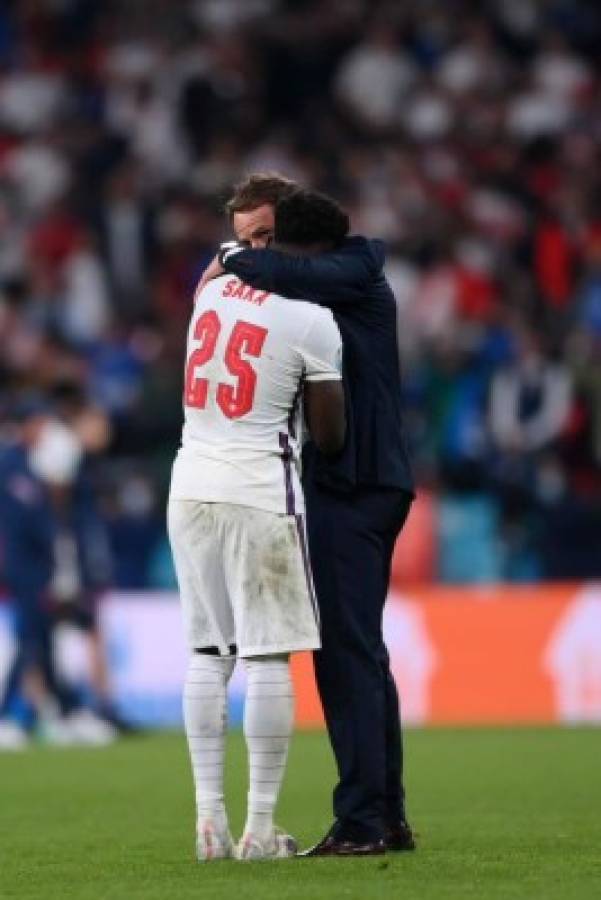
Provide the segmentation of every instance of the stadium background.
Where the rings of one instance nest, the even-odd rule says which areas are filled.
[[[397,297],[408,426],[420,495],[397,553],[387,628],[408,722],[500,722],[601,721],[601,511],[601,102],[599,60],[601,17],[595,4],[573,0],[460,2],[286,2],[282,0],[127,0],[25,0],[0,7],[0,394],[3,440],[14,397],[35,387],[63,403],[74,399],[107,427],[98,452],[87,460],[113,550],[112,592],[101,602],[100,617],[115,695],[121,710],[140,723],[170,725],[178,721],[183,655],[163,513],[170,466],[180,430],[182,350],[193,286],[226,231],[221,208],[232,183],[248,170],[277,170],[337,196],[351,211],[355,230],[386,239],[389,249],[387,271]],[[71,677],[85,680],[88,663],[84,633],[57,628],[59,654]],[[300,721],[314,725],[318,718],[306,660],[298,663]],[[0,605],[0,678],[11,660],[10,597]],[[233,691],[232,713],[239,716],[240,684]]]

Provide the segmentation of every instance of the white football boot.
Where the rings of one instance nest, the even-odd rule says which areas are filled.
[[[198,861],[201,862],[231,858],[234,856],[234,842],[227,826],[222,830],[218,829],[213,819],[205,819],[197,822],[197,834],[196,853]]]
[[[0,720],[0,751],[20,751],[26,749],[30,743],[29,736],[26,730],[10,719]]]
[[[236,859],[242,861],[271,860],[290,858],[296,856],[298,851],[298,845],[295,839],[278,828],[274,828],[267,839],[262,839],[250,833],[244,833],[237,846],[235,852]]]
[[[56,715],[45,715],[40,718],[38,725],[38,734],[43,743],[55,746],[92,746],[103,747],[114,742],[119,734],[112,725],[86,709],[78,709],[64,716]]]
[[[88,709],[78,709],[67,715],[64,720],[71,734],[73,744],[92,746],[106,746],[114,742],[118,736],[118,730],[107,721],[101,718]]]
[[[43,744],[62,747],[71,746],[75,743],[72,730],[66,718],[60,715],[53,714],[49,715],[44,714],[39,717],[36,728],[36,735]]]

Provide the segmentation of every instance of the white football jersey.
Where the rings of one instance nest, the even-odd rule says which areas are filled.
[[[315,304],[284,299],[280,296],[254,289],[229,274],[211,281],[196,297],[188,334],[184,390],[184,422],[182,443],[173,466],[170,495],[172,499],[233,503],[284,514],[303,513],[304,506],[299,474],[302,420],[302,389],[304,381],[339,380],[341,376],[342,343],[339,331],[331,313]]]

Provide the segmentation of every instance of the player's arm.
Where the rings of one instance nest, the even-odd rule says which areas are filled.
[[[304,390],[304,406],[306,422],[312,439],[320,451],[326,456],[334,456],[341,452],[344,446],[346,427],[344,392],[341,380],[330,381],[306,382]]]
[[[254,249],[235,246],[224,249],[218,256],[222,267],[252,286],[292,298],[301,298],[326,306],[333,307],[365,301],[367,285],[381,272],[383,254],[377,245],[374,253],[374,243],[358,237],[344,242],[338,249],[309,257],[291,255],[270,249]]]
[[[342,343],[340,333],[332,315],[327,310],[316,310],[299,349],[302,356],[305,373],[304,378],[304,405],[305,417],[311,437],[323,455],[332,456],[338,454],[344,446],[346,427],[345,402],[341,371],[342,365]]]

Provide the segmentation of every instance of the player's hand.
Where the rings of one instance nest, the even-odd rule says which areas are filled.
[[[198,284],[196,289],[195,296],[212,280],[224,274],[225,270],[219,261],[219,257],[217,254],[204,271]]]

